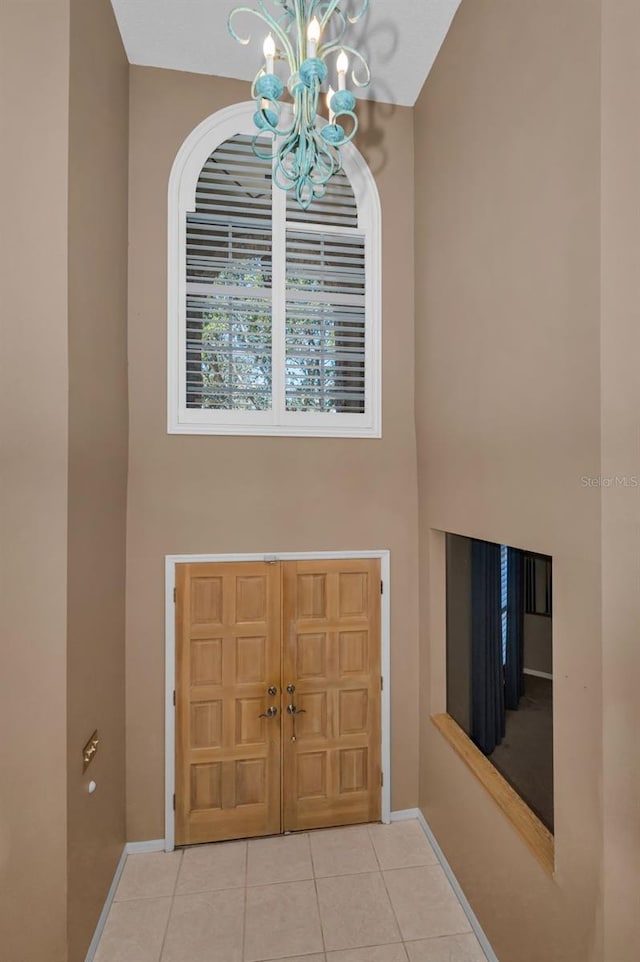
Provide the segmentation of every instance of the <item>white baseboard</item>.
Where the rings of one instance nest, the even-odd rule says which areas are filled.
[[[113,879],[104,905],[97,924],[93,937],[86,955],[85,962],[92,962],[96,953],[100,939],[102,935],[116,890],[126,862],[127,854],[127,846],[125,845],[115,871]]]
[[[541,678],[551,680],[553,680],[553,675],[549,673],[531,669],[527,669],[523,669],[523,674]]]
[[[125,844],[100,916],[91,942],[85,958],[85,962],[93,962],[107,919],[128,855],[165,851],[165,839],[138,842],[129,842]]]
[[[390,817],[392,822],[416,819],[418,818],[419,809],[416,808],[402,810],[392,811]]]
[[[488,962],[499,962],[483,930],[442,851],[421,810],[416,808],[397,811],[391,813],[391,822],[413,819],[417,819],[430,843],[457,898],[486,957]]]
[[[165,839],[157,839],[153,840],[138,842],[128,842],[126,845],[126,851],[127,855],[140,854],[165,851]]]

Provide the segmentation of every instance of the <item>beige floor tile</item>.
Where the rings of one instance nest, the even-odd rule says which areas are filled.
[[[472,933],[458,935],[407,943],[406,948],[411,962],[486,962],[486,957],[476,938]]]
[[[247,843],[242,841],[199,846],[184,850],[175,894],[181,895],[241,887],[245,885],[246,873]]]
[[[372,843],[366,826],[353,826],[353,827],[325,830],[311,834],[311,848],[315,875],[317,878],[379,871],[378,865]]]
[[[440,866],[425,866],[421,867],[398,869],[385,872],[384,877],[391,900],[404,940],[415,940],[462,933],[470,930],[470,925]]]
[[[317,889],[326,951],[379,945],[397,942],[401,939],[385,887],[380,873],[365,874],[317,879]]]
[[[262,885],[283,882],[312,879],[313,873],[308,835],[304,834],[254,840],[249,842],[248,850],[247,885]]]
[[[402,944],[398,944],[356,949],[334,952],[330,952],[327,956],[327,962],[407,962],[407,955]]]
[[[113,904],[93,962],[158,962],[161,950],[171,906],[171,898],[130,900]]]
[[[245,897],[245,888],[175,897],[170,917],[161,962],[242,962],[242,949]]]
[[[120,882],[115,895],[115,901],[120,901],[144,898],[156,898],[173,895],[177,876],[182,857],[182,852],[166,853],[162,852],[128,855]]]
[[[247,888],[247,901],[245,935],[245,962],[259,962],[322,952],[323,946],[314,881],[302,881]]]
[[[377,824],[369,826],[369,832],[381,868],[385,870],[424,865],[433,865],[438,864],[437,858],[418,821],[413,819],[394,823],[387,825]]]

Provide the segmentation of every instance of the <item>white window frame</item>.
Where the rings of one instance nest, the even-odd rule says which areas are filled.
[[[286,193],[275,187],[273,191],[273,317],[283,319],[274,324],[272,346],[273,408],[267,412],[199,410],[186,408],[186,214],[194,211],[196,186],[205,162],[217,147],[235,135],[256,133],[253,123],[254,102],[245,102],[224,109],[208,117],[186,138],[175,159],[169,180],[168,209],[168,434],[178,434],[381,438],[381,390],[382,376],[381,353],[381,204],[375,180],[364,158],[351,143],[341,149],[344,170],[353,188],[358,210],[358,228],[341,228],[286,221]],[[284,279],[286,252],[284,227],[296,230],[359,235],[365,238],[365,413],[286,412],[285,408]]]

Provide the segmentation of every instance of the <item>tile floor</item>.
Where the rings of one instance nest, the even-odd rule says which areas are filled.
[[[337,962],[486,962],[485,956],[417,820],[387,825],[356,826],[273,838],[199,846],[170,854],[156,853],[128,857],[94,962]]]

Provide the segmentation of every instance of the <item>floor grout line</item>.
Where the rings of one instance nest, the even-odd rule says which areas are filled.
[[[173,898],[172,894],[164,894],[162,895],[148,895],[138,896],[131,898],[121,899],[113,901],[112,905],[121,905],[135,903],[133,902],[152,901],[167,899],[172,900]]]
[[[371,835],[370,827],[367,825],[367,831],[370,843],[373,849],[376,861],[379,867],[379,871],[397,928],[400,939],[403,946],[403,950],[408,959],[408,953],[404,945],[404,936],[389,892],[379,856]]]
[[[310,834],[308,836],[309,853],[313,878],[314,889],[316,898],[316,902],[318,913],[324,958],[326,962],[327,958],[327,952],[322,914],[320,905],[316,873]]]
[[[184,853],[180,850],[180,857],[178,867],[176,873],[170,905],[161,946],[158,958],[158,962],[162,962],[162,956],[164,952],[165,945],[171,919],[175,902],[175,896],[183,861]]]

